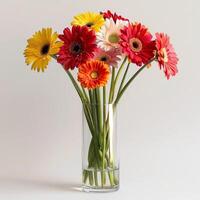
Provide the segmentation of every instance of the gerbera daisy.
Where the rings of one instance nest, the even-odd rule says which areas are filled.
[[[98,32],[104,23],[104,19],[102,15],[98,13],[88,12],[84,12],[86,13],[82,13],[76,16],[74,16],[74,18],[71,24],[74,25],[86,26],[92,29],[97,32],[97,30]]]
[[[121,53],[119,49],[116,49],[114,48],[108,51],[103,50],[99,48],[95,53],[94,58],[96,60],[102,61],[110,66],[117,67],[118,61],[122,60],[120,59]]]
[[[59,35],[59,37],[64,43],[64,44],[60,49],[59,53],[58,54],[58,62],[62,64],[66,70],[71,69],[69,68],[74,69],[74,68],[92,58],[97,47],[96,46],[96,37],[94,31],[89,29],[85,26],[81,27],[82,26],[72,26],[72,27],[71,31],[69,28],[65,28],[63,32],[63,35]]]
[[[139,23],[140,24],[130,24],[123,29],[122,28],[120,37],[121,39],[120,44],[122,48],[122,52],[126,54],[131,61],[131,62],[135,63],[140,66],[143,64],[147,63],[150,59],[154,57],[155,45],[155,41],[152,41],[152,35],[149,33],[147,28]]]
[[[78,79],[82,86],[89,89],[93,89],[99,87],[105,86],[107,84],[109,77],[110,72],[109,70],[109,66],[103,62],[101,61],[96,60],[92,60],[87,62],[86,63],[79,66]]]
[[[57,42],[58,35],[56,32],[52,33],[52,29],[50,28],[43,28],[43,29],[35,33],[31,38],[27,40],[28,43],[25,50],[24,51],[25,61],[27,65],[32,64],[32,70],[36,70],[39,72],[40,70],[44,71],[48,64],[51,59],[51,56],[57,54],[59,50],[62,45],[62,42],[58,41]]]
[[[170,39],[168,35],[163,33],[156,33],[156,43],[157,55],[157,59],[161,70],[162,67],[167,78],[168,80],[170,77],[171,76],[175,76],[178,71],[177,67],[178,59],[173,47],[171,43],[170,44]]]
[[[112,20],[114,19],[106,19],[104,26],[103,25],[101,29],[97,34],[97,44],[98,46],[106,51],[110,50],[112,48],[119,48],[120,35],[120,31],[127,23],[126,21],[118,20],[117,19],[116,23]]]
[[[102,16],[103,14],[104,19],[108,19],[112,18],[115,23],[116,23],[117,20],[120,20],[129,22],[129,20],[115,13],[113,13],[109,10],[105,11],[107,12],[101,12]]]

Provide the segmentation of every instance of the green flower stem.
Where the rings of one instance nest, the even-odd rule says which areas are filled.
[[[116,68],[112,67],[112,71],[111,82],[110,87],[109,100],[109,105],[112,101],[112,95],[114,83],[115,77],[115,69]]]
[[[104,86],[103,89],[103,122],[105,122],[106,114],[106,86]]]
[[[105,132],[106,128],[105,130],[106,114],[106,86],[104,86],[103,89],[103,109],[102,107],[103,111],[103,132],[102,130],[103,138],[103,153],[102,158],[103,156],[102,167],[103,174],[102,177],[102,187],[106,182],[106,175],[105,170],[104,172],[106,166],[104,165],[106,165],[105,160],[106,162],[105,158],[106,150],[106,134]]]
[[[96,129],[96,118],[94,114],[95,114],[94,109],[94,99],[92,90],[89,90],[89,94],[90,104],[91,109],[90,107],[91,111],[91,113],[94,126],[94,129]]]
[[[83,171],[83,182],[86,183],[88,176],[88,171],[84,170]]]
[[[89,171],[89,182],[91,186],[93,185],[94,181],[93,175],[92,171]]]
[[[94,172],[95,186],[96,186],[100,185],[98,183],[98,173],[97,175],[98,170],[97,172],[98,167],[96,167]]]
[[[94,106],[93,104],[96,119],[96,130],[97,130],[96,134],[99,135],[100,130],[99,126],[99,122],[98,107],[98,102],[96,101],[98,101],[97,97],[96,88],[93,92],[94,104]]]
[[[127,57],[125,57],[118,71],[114,81],[112,90],[111,101],[112,102],[114,97],[116,85],[117,85],[117,82],[119,78],[121,73],[122,73],[123,68],[127,60]]]
[[[114,177],[112,172],[110,170],[108,173],[111,186],[114,186],[115,185],[114,181]]]
[[[114,101],[114,106],[115,108],[118,103],[120,99],[128,87],[132,82],[140,73],[140,72],[144,70],[147,66],[148,65],[154,61],[156,59],[154,58],[152,59],[147,63],[142,66],[129,80],[126,84],[121,90],[121,91],[118,96],[117,95],[115,102]]]
[[[84,96],[86,101],[87,101],[88,104],[89,102],[89,98],[86,92],[84,87],[82,86],[81,85],[82,91]]]
[[[122,88],[124,84],[124,80],[125,81],[128,70],[129,70],[130,62],[128,62],[127,66],[125,71],[120,85],[118,90],[117,95],[118,96],[121,91]]]
[[[73,76],[69,70],[66,70],[66,72],[73,84],[83,104],[84,102],[85,104],[84,100],[84,96],[79,86]]]
[[[89,90],[89,95],[90,105],[91,115],[94,126],[94,130],[96,133],[97,128],[96,130],[97,125],[95,112],[94,107],[95,103],[94,100],[93,91],[91,90]]]
[[[89,96],[90,102],[91,107],[93,102],[92,101],[93,98],[92,95],[92,90],[90,90],[88,89]]]
[[[91,177],[91,178],[93,177],[94,179],[94,181],[93,181],[96,187],[97,185],[98,187],[98,170],[99,166],[98,165],[98,160],[101,159],[97,157],[100,157],[96,154],[96,150],[95,147],[96,147],[94,143],[94,138],[93,136],[89,147],[88,154],[88,161],[89,163],[88,168],[94,168],[94,172],[90,171],[95,175]],[[90,179],[89,182],[91,182]],[[87,176],[86,179],[87,181]],[[84,179],[85,181],[85,178]]]
[[[101,98],[99,88],[96,88],[94,92],[95,92],[96,108],[97,118],[98,126],[99,134],[98,132],[99,138],[100,142],[101,141],[102,133],[102,118],[101,103]],[[103,188],[105,180],[105,175],[104,168],[102,168],[101,175],[101,184]],[[103,155],[102,156],[102,163],[104,163],[104,159],[105,159]],[[105,144],[103,141],[103,149],[105,145]]]
[[[93,141],[98,141],[98,145],[91,144],[94,145],[93,148],[94,149],[89,149],[89,154],[91,151],[95,151],[97,159],[98,166],[101,166],[100,162],[100,158],[101,156],[99,151],[100,147],[98,135],[99,135],[98,130],[98,119],[96,105],[97,105],[96,100],[95,94],[94,91],[90,90],[89,89],[89,94],[91,109],[91,114],[93,122],[95,129],[94,127],[94,132],[93,137],[95,137],[97,138]],[[91,142],[92,144],[92,141]]]
[[[105,158],[106,159],[105,157],[106,153],[106,131],[105,126],[104,124],[103,133],[103,152],[102,159],[103,157],[102,164],[102,169],[103,173],[102,178],[102,183],[105,183],[106,182],[105,178],[106,178],[104,170],[105,170],[105,164],[106,166],[105,160],[106,162]]]
[[[102,116],[101,105],[101,101],[100,90],[101,89],[97,88],[95,90],[96,97],[97,109],[98,118],[99,130],[99,134],[103,133],[102,132]]]
[[[98,116],[98,110],[97,112],[98,107],[97,103],[97,99],[95,90],[92,90],[92,103],[91,107],[92,107],[93,118],[95,122],[94,125],[95,123],[95,128],[96,134],[98,137],[99,131]]]

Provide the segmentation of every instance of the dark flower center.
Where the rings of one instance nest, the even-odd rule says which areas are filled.
[[[42,46],[41,50],[41,54],[44,55],[48,54],[50,48],[50,44],[46,44]]]
[[[137,38],[133,38],[131,39],[130,40],[130,46],[132,50],[132,51],[136,52],[136,53],[141,51],[142,49],[142,42]]]
[[[71,45],[70,51],[74,54],[79,54],[82,50],[81,44],[77,43],[75,43]]]
[[[91,27],[94,25],[92,22],[89,22],[85,25],[90,28]]]
[[[136,42],[133,42],[132,45],[136,50],[139,46],[140,45]]]
[[[100,58],[100,60],[105,62],[109,59],[105,56],[104,56]]]

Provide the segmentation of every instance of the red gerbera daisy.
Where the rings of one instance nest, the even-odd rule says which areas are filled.
[[[96,37],[94,31],[85,26],[72,26],[72,27],[71,31],[69,28],[65,28],[63,32],[63,35],[59,35],[59,37],[64,43],[60,50],[58,54],[58,62],[62,64],[66,70],[71,69],[69,68],[74,69],[74,68],[92,58],[97,47],[96,44]]]
[[[110,19],[111,17],[116,24],[117,19],[118,20],[127,21],[129,21],[129,20],[121,16],[116,14],[117,13],[113,13],[109,10],[105,12],[103,12],[101,13],[105,19]]]
[[[170,39],[168,35],[163,33],[156,33],[156,41],[157,55],[157,59],[161,70],[162,67],[167,78],[168,80],[170,77],[171,76],[175,76],[178,71],[177,67],[178,59],[173,47],[171,43],[170,44]]]
[[[110,74],[109,67],[108,65],[101,61],[96,60],[93,60],[89,61],[84,64],[80,65],[78,75],[78,80],[84,88],[93,89],[99,87],[104,86],[107,84],[109,77]]]
[[[155,45],[155,41],[152,41],[152,35],[149,33],[147,28],[139,23],[140,24],[130,24],[122,29],[121,32],[120,38],[121,38],[120,44],[122,48],[123,53],[125,53],[131,61],[131,62],[135,63],[140,66],[143,64],[146,64],[150,59],[154,57]]]

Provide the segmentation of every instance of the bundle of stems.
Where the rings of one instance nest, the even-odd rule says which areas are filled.
[[[121,64],[120,68],[112,68],[110,84],[108,88],[105,86],[101,88],[90,89],[86,89],[81,86],[74,78],[73,74],[68,70],[66,72],[69,77],[79,96],[83,106],[84,113],[91,136],[90,145],[88,151],[88,168],[93,170],[83,170],[83,180],[85,184],[88,181],[91,186],[100,186],[104,187],[106,184],[106,177],[108,177],[110,185],[114,186],[118,184],[117,176],[116,178],[114,171],[116,167],[113,158],[114,156],[112,151],[110,151],[110,147],[109,134],[110,130],[109,119],[109,115],[111,115],[107,109],[107,105],[111,105],[114,113],[117,106],[124,93],[133,81],[139,74],[142,71],[150,64],[155,60],[155,57],[141,67],[126,81],[130,63],[126,56]],[[102,172],[101,173],[101,180],[99,181],[98,175],[98,171]],[[118,85],[119,79],[121,81]],[[109,95],[106,94],[108,90]],[[114,169],[112,170],[108,170],[106,169]],[[124,69],[125,65],[127,67]]]

